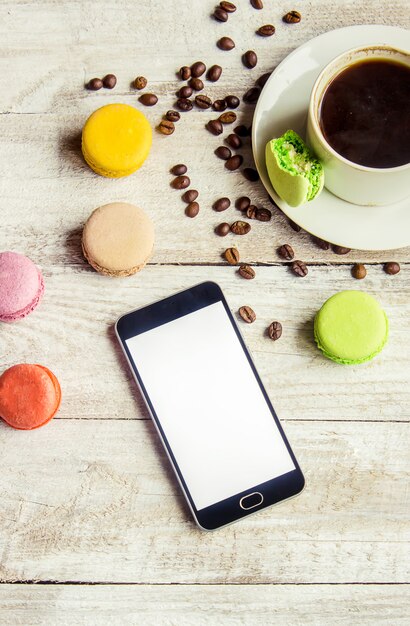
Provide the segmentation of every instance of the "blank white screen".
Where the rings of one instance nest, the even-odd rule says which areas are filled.
[[[217,302],[185,316],[128,339],[126,343],[196,506],[199,510],[295,469],[294,465],[222,303]]]

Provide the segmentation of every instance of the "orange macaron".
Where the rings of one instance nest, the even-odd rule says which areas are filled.
[[[21,430],[29,430],[37,428],[47,423],[54,417],[61,403],[61,388],[56,376],[46,367],[36,364],[17,364],[6,370],[0,377],[0,417],[12,427]]]

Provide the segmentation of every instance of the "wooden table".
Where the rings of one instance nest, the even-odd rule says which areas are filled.
[[[234,235],[220,240],[212,231],[221,218],[210,208],[217,197],[249,195],[257,205],[272,208],[260,183],[248,183],[240,172],[228,173],[212,152],[222,142],[203,129],[211,112],[196,110],[183,115],[172,137],[155,134],[150,158],[136,175],[114,181],[95,175],[82,161],[79,140],[85,117],[102,104],[119,101],[143,108],[129,82],[144,74],[160,103],[145,112],[154,127],[173,104],[177,69],[198,59],[223,65],[222,79],[204,90],[214,99],[232,93],[241,96],[263,72],[271,71],[291,50],[318,34],[341,26],[364,23],[410,26],[408,1],[297,1],[293,3],[265,1],[264,11],[255,11],[246,0],[238,0],[238,9],[224,25],[209,17],[215,3],[198,0],[188,2],[52,0],[31,3],[3,0],[0,5],[0,203],[1,217],[0,248],[24,252],[43,269],[46,285],[45,298],[36,312],[22,322],[0,327],[1,371],[17,362],[39,362],[51,368],[62,381],[63,405],[52,423],[34,432],[19,432],[0,423],[1,625],[70,624],[216,625],[409,624],[409,535],[410,301],[410,249],[381,253],[354,251],[344,257],[317,248],[307,233],[293,231],[277,209],[270,223],[259,223],[238,243],[242,258],[256,266],[256,279],[245,282],[220,256]],[[257,322],[241,327],[308,481],[302,497],[209,535],[196,529],[116,342],[112,325],[119,314],[206,279],[219,281],[233,310],[246,303],[256,309]],[[381,357],[361,367],[342,367],[323,358],[313,344],[311,319],[322,302],[338,289],[365,289],[381,301],[391,321],[391,338]],[[132,278],[109,279],[94,272],[81,257],[80,238],[83,224],[94,207],[115,200],[131,201],[146,209],[156,224],[156,250],[147,269]],[[201,212],[195,220],[187,219],[179,193],[170,188],[169,167],[185,161],[194,187],[200,191]],[[294,277],[275,252],[281,243],[290,243],[310,268],[306,279]],[[112,71],[119,77],[115,91],[88,92],[83,82]],[[275,344],[263,334],[271,320],[283,322],[283,337]],[[242,68],[241,53],[250,48],[256,50],[260,61],[253,71]],[[354,261],[365,262],[369,274],[360,284],[349,274]],[[231,53],[218,50],[214,42],[222,35],[231,35],[238,45]],[[262,40],[253,31],[265,22],[277,25],[274,37]],[[289,9],[301,10],[301,24],[285,25],[280,18]],[[392,278],[383,272],[382,261],[400,261],[402,272]],[[240,104],[239,123],[251,123],[252,106]],[[249,144],[244,148],[245,166],[253,163]],[[233,220],[239,213],[232,207],[223,217]]]

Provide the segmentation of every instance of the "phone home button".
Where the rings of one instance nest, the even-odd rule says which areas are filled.
[[[242,497],[239,502],[241,509],[248,510],[260,505],[263,501],[263,495],[259,492],[252,492],[252,493]]]

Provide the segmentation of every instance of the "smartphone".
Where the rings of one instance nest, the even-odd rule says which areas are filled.
[[[215,282],[205,282],[122,316],[116,322],[116,333],[196,522],[203,530],[214,530],[300,493],[304,486],[304,477],[284,433],[220,287]]]

